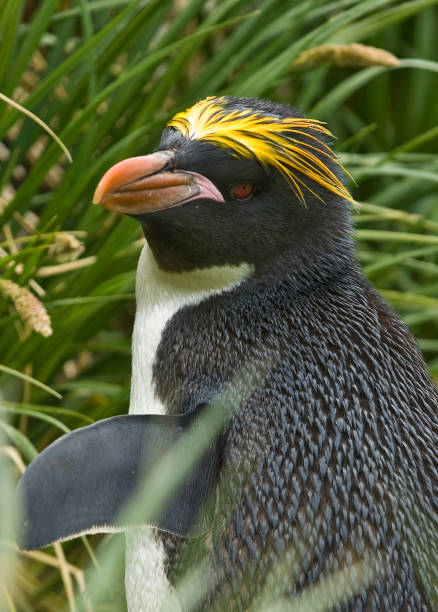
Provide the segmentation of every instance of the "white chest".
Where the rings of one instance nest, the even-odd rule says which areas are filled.
[[[158,414],[166,414],[166,409],[155,396],[152,371],[158,346],[165,326],[177,311],[185,305],[196,304],[212,294],[222,292],[235,286],[250,275],[252,268],[248,265],[216,267],[177,274],[164,272],[159,269],[148,246],[144,245],[137,269],[136,292],[136,312],[132,345],[132,372],[131,395],[129,412],[133,414],[153,413]]]
[[[137,271],[136,290],[136,299],[137,303],[132,346],[132,370],[131,393],[129,412],[133,414],[166,414],[166,408],[156,396],[153,378],[153,368],[155,357],[165,326],[177,311],[184,306],[198,303],[212,294],[228,290],[237,285],[251,274],[253,268],[248,265],[216,267],[177,274],[165,273],[159,269],[148,246],[145,244],[140,257]],[[149,612],[161,610],[174,596],[164,570],[165,552],[162,542],[155,535],[155,529],[148,527],[129,530],[126,539],[126,564],[125,577],[126,593],[129,612]]]

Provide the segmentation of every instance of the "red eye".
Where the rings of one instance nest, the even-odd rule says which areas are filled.
[[[237,200],[244,200],[248,199],[253,195],[254,191],[254,185],[250,183],[243,183],[232,186],[230,191],[231,197]]]

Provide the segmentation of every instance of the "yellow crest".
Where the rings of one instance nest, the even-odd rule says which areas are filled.
[[[315,181],[332,192],[352,202],[352,197],[340,181],[319,156],[325,157],[334,162],[345,171],[333,152],[316,134],[332,135],[319,120],[304,118],[282,118],[261,114],[248,110],[227,111],[223,105],[225,98],[212,96],[200,101],[185,111],[176,114],[167,125],[180,131],[186,138],[194,140],[204,140],[233,151],[235,155],[255,159],[264,165],[271,165],[284,175],[299,200],[305,204],[305,198],[302,190],[303,186],[319,199],[321,199],[294,171],[295,169]],[[295,137],[302,135],[314,141],[319,145],[314,146]]]

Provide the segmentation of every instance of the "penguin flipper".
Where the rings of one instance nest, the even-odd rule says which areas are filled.
[[[109,418],[66,434],[47,447],[29,466],[20,480],[17,490],[17,532],[20,549],[29,550],[45,547],[57,541],[68,540],[88,533],[121,531],[132,524],[147,524],[184,536],[206,525],[204,505],[215,483],[219,462],[219,446],[217,440],[212,441],[184,478],[172,492],[158,514],[150,521],[150,516],[123,524],[123,511],[156,461],[183,438],[193,422],[193,413],[174,416],[162,415],[126,415]]]

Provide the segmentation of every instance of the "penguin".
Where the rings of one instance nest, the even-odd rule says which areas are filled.
[[[412,611],[438,610],[438,391],[409,330],[367,281],[355,255],[350,204],[353,200],[343,182],[342,168],[330,146],[330,133],[321,122],[305,117],[288,106],[262,99],[211,96],[174,116],[166,126],[157,152],[120,161],[103,176],[95,192],[94,203],[138,219],[147,240],[138,262],[129,413],[74,431],[51,445],[29,467],[18,487],[23,510],[20,530],[22,547],[37,547],[84,533],[117,529],[126,530],[126,593],[129,612],[166,609],[251,610],[307,604],[307,609]],[[130,524],[118,517],[152,463],[190,433],[192,427],[202,439],[202,414],[226,415],[182,481],[156,515]],[[203,570],[197,601],[187,606],[175,586],[184,573],[201,563]],[[62,487],[69,492],[68,502],[59,509]],[[44,481],[45,496],[37,494]]]

